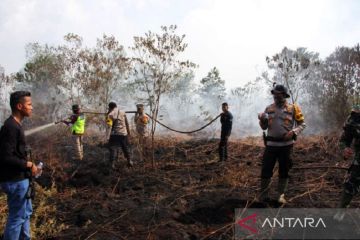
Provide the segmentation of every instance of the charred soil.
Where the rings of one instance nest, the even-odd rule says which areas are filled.
[[[225,162],[218,162],[217,151],[218,139],[197,139],[163,138],[157,139],[155,153],[156,165],[153,169],[149,156],[143,161],[139,160],[136,144],[132,147],[135,165],[130,169],[126,167],[126,161],[122,158],[112,167],[108,160],[108,149],[95,134],[85,137],[84,158],[81,162],[71,160],[70,143],[71,136],[64,134],[54,134],[50,136],[37,136],[29,140],[32,146],[35,159],[42,159],[46,165],[43,176],[37,180],[40,189],[56,188],[55,192],[46,203],[56,207],[52,214],[57,224],[49,225],[49,220],[38,218],[35,226],[62,227],[50,233],[39,233],[34,230],[39,239],[143,239],[190,239],[233,239],[234,209],[247,207],[318,207],[322,208],[335,207],[339,198],[347,167],[350,162],[342,160],[337,151],[337,138],[318,136],[300,138],[294,147],[293,158],[293,165],[288,193],[288,204],[281,206],[274,201],[265,204],[255,200],[259,191],[261,159],[264,148],[260,138],[249,138],[231,141],[229,147],[229,159]],[[275,168],[270,197],[276,199],[277,170]],[[359,206],[359,202],[356,198],[352,206]],[[34,202],[35,214],[40,207]]]

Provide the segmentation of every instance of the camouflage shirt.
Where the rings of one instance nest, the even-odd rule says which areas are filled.
[[[148,135],[147,126],[147,125],[149,121],[149,117],[145,114],[138,114],[138,112],[135,116],[134,120],[136,125],[136,130],[138,134],[139,135],[145,137]]]
[[[340,138],[340,148],[345,149],[343,148],[350,147],[354,142],[355,156],[353,164],[358,165],[359,165],[360,161],[360,119],[354,116],[350,115],[346,121],[343,128],[343,132]]]

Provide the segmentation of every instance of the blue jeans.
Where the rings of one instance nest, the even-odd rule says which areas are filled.
[[[26,199],[26,193],[28,189],[29,185],[29,179],[25,179],[20,181],[14,182],[7,182],[1,183],[1,187],[3,191],[7,194],[7,201],[9,214],[8,217],[4,233],[3,240],[26,240],[30,239],[30,217],[32,213],[32,206],[31,199]]]

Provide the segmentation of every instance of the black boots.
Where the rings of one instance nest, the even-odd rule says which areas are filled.
[[[259,201],[268,201],[270,200],[269,195],[269,186],[271,182],[271,178],[262,178],[261,181],[261,190],[259,197]],[[278,202],[282,204],[286,203],[285,194],[288,184],[288,178],[279,178],[278,187]]]
[[[261,190],[259,197],[259,201],[265,202],[263,201],[267,201],[271,200],[269,198],[269,187],[271,180],[270,178],[261,178],[261,188],[260,192]]]
[[[354,196],[345,192],[347,191],[343,190],[340,202],[338,206],[338,210],[334,216],[334,220],[341,221],[344,219],[346,213],[346,209],[349,205],[353,197]]]

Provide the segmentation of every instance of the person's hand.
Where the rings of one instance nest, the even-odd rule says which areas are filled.
[[[285,134],[284,139],[284,140],[289,141],[287,140],[292,140],[294,136],[295,132],[294,134],[294,131],[290,130],[292,131],[289,131],[289,132]]]
[[[258,119],[262,121],[266,118],[266,113],[259,113],[258,115]]]
[[[348,147],[346,147],[343,152],[344,159],[348,159],[352,157],[353,156],[353,152],[352,148]]]
[[[31,169],[32,176],[35,176],[38,172],[39,171],[35,164],[29,161],[27,163],[27,167]]]

